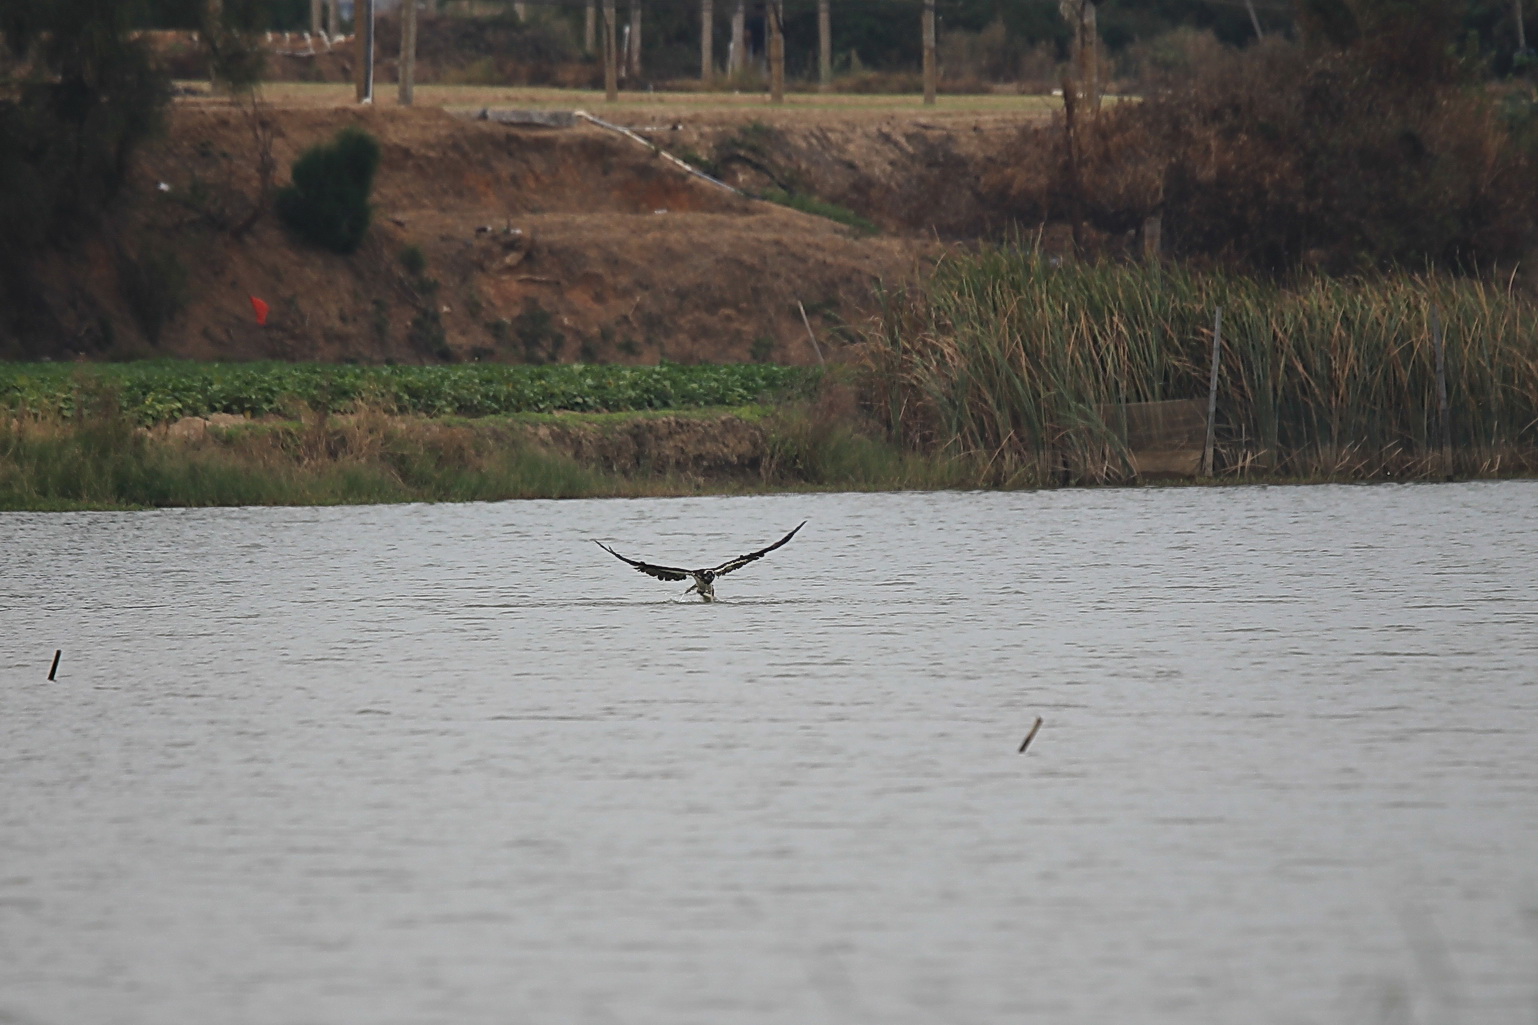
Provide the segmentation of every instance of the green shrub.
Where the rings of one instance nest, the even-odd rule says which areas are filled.
[[[173,252],[153,246],[142,249],[138,256],[120,255],[118,262],[118,275],[121,288],[136,323],[151,343],[158,343],[163,330],[185,306],[188,298],[187,270]]]
[[[446,334],[439,311],[429,303],[421,308],[413,318],[408,328],[408,340],[416,349],[442,361],[452,361],[454,353],[447,343]]]
[[[375,298],[371,303],[370,325],[376,341],[387,342],[390,336],[390,312],[388,303],[383,300]]]
[[[524,357],[527,363],[537,365],[557,362],[565,343],[565,335],[556,329],[553,315],[535,299],[527,301],[523,312],[511,321],[511,329],[522,344]]]
[[[407,273],[415,277],[420,277],[425,273],[427,262],[425,254],[418,244],[409,244],[400,250],[399,259]]]
[[[301,238],[311,244],[343,254],[354,252],[361,243],[369,225],[372,211],[369,197],[380,158],[380,149],[376,139],[361,129],[351,127],[341,130],[332,143],[319,145],[306,150],[292,166],[292,184],[281,189],[277,196],[276,208],[283,221]]]
[[[863,236],[871,236],[879,233],[879,228],[872,222],[849,209],[804,193],[776,188],[768,188],[762,194],[763,199],[808,214],[825,218],[846,226]]]

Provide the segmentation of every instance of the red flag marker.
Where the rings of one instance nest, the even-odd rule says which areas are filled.
[[[254,296],[250,296],[250,300],[258,324],[265,326],[269,311],[269,305],[264,301]]]

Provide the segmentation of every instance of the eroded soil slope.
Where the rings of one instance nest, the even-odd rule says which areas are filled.
[[[803,113],[783,114],[767,109],[734,115],[692,114],[626,120],[628,125],[659,146],[704,165],[730,184],[754,193],[769,188],[806,193],[856,212],[886,231],[952,239],[988,236],[1004,227],[982,185],[985,174],[1026,124],[1045,120],[1042,112],[936,112],[922,115],[827,112],[810,119]]]
[[[860,237],[830,221],[732,194],[689,176],[634,142],[594,127],[520,128],[456,117],[437,109],[357,108],[269,110],[278,181],[305,146],[330,139],[342,126],[359,124],[380,138],[384,155],[375,188],[375,225],[361,250],[347,257],[318,251],[293,241],[271,214],[242,235],[235,230],[257,194],[257,145],[245,114],[224,104],[179,104],[167,137],[144,151],[129,201],[103,235],[56,259],[43,275],[39,297],[52,326],[0,341],[0,356],[173,355],[210,359],[272,358],[430,361],[443,359],[677,361],[768,359],[799,362],[815,359],[798,302],[824,346],[837,345],[841,325],[867,310],[874,285],[908,279],[929,243],[918,237]],[[272,307],[266,327],[256,325],[249,300],[254,294]],[[402,253],[414,245],[426,259],[423,270]]]

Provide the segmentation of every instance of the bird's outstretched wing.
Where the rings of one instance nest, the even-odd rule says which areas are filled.
[[[622,555],[603,543],[595,540],[595,542],[615,557],[631,565],[639,571],[659,579],[670,581],[679,581],[690,578],[690,571],[676,568],[653,565],[631,559]]]
[[[778,541],[757,551],[734,558],[712,569],[713,573],[718,576],[731,572],[760,558],[785,544],[804,526],[807,521],[803,522]]]

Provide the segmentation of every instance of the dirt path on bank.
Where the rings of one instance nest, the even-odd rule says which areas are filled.
[[[356,124],[378,137],[384,153],[375,188],[375,223],[362,249],[344,258],[294,242],[270,213],[239,239],[230,232],[257,193],[256,146],[248,117],[225,101],[194,96],[176,103],[166,136],[143,151],[124,211],[102,237],[57,260],[44,277],[44,299],[58,321],[50,335],[10,340],[7,356],[175,355],[204,359],[260,358],[421,362],[470,359],[645,362],[742,360],[815,361],[808,321],[824,357],[852,337],[879,286],[900,287],[932,259],[941,239],[976,235],[990,226],[977,182],[989,159],[1025,122],[1045,116],[1041,106],[984,96],[922,109],[915,98],[803,97],[781,109],[736,98],[635,97],[607,108],[589,92],[423,88],[415,108],[353,106],[346,86],[271,86],[265,107],[280,184],[300,151]],[[589,109],[749,191],[778,186],[851,208],[881,228],[876,236],[714,186],[684,172],[635,141],[579,120],[573,127],[531,127],[472,119],[484,110]],[[248,302],[254,294],[271,306],[268,324],[258,327]],[[420,249],[427,268],[415,274],[401,258],[408,246]]]

